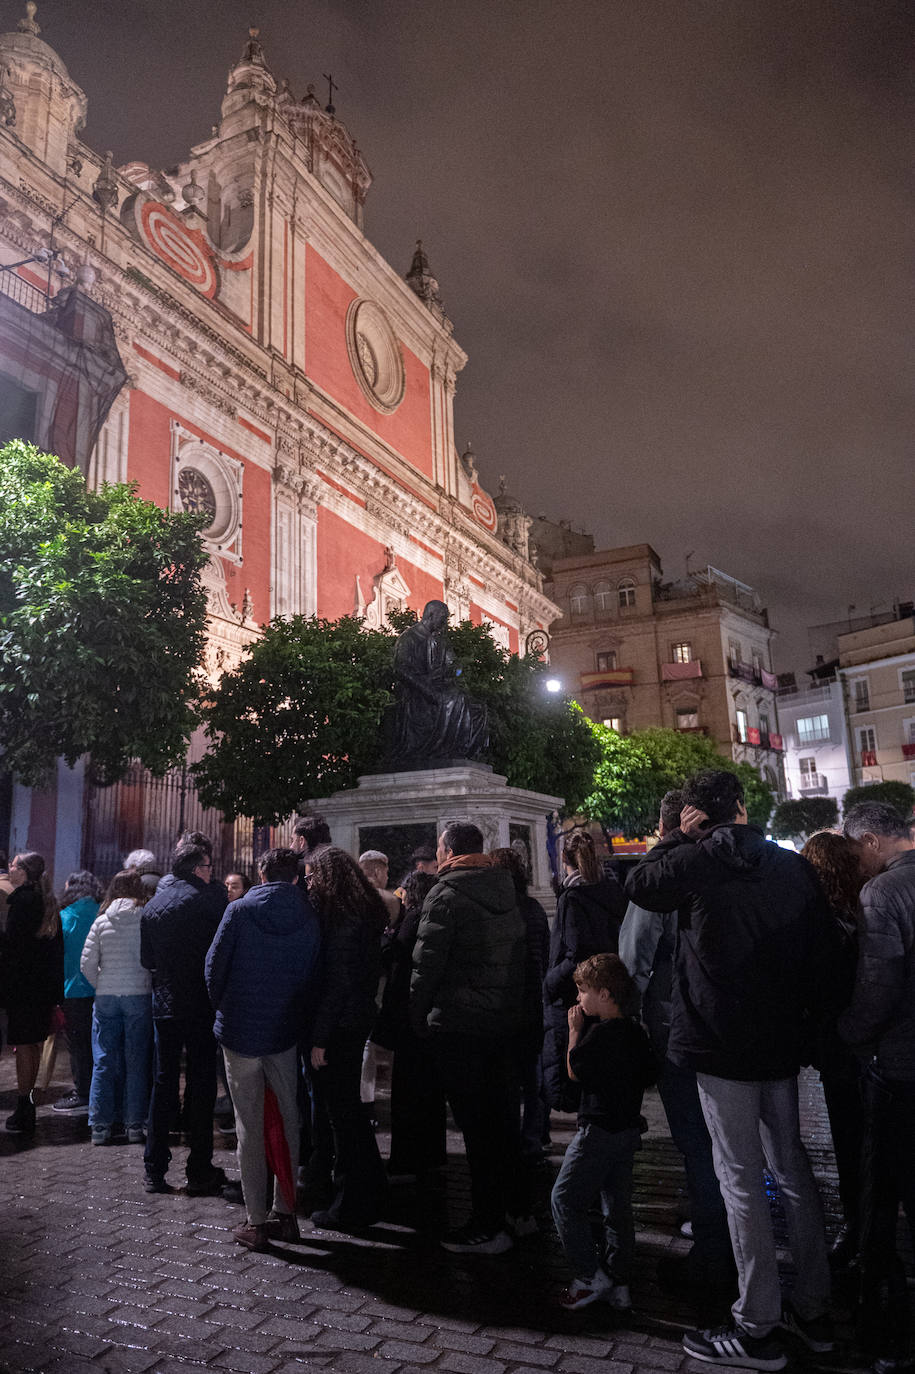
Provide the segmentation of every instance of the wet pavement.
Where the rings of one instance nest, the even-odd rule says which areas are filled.
[[[91,1147],[86,1119],[52,1113],[50,1104],[69,1089],[60,1056],[57,1081],[46,1094],[33,1144],[23,1147],[0,1130],[0,1294],[0,1370],[64,1374],[190,1374],[195,1371],[283,1374],[323,1368],[354,1374],[412,1374],[419,1369],[463,1374],[633,1374],[637,1371],[701,1370],[679,1346],[682,1329],[716,1319],[721,1309],[698,1311],[661,1291],[654,1276],[657,1258],[689,1248],[679,1231],[685,1200],[683,1173],[655,1093],[646,1095],[647,1132],[636,1165],[637,1256],[632,1286],[634,1312],[621,1317],[596,1304],[575,1315],[558,1310],[555,1300],[567,1277],[549,1218],[548,1195],[557,1164],[574,1128],[573,1118],[553,1116],[553,1166],[539,1180],[540,1235],[521,1241],[506,1255],[485,1258],[446,1255],[436,1243],[444,1224],[462,1223],[468,1211],[468,1184],[459,1135],[450,1132],[446,1194],[420,1196],[413,1187],[392,1189],[390,1219],[360,1238],[315,1231],[302,1219],[302,1242],[255,1255],[234,1244],[230,1230],[243,1219],[243,1210],[216,1199],[143,1193],[142,1146]],[[821,1093],[815,1075],[802,1079],[804,1134],[834,1232],[839,1224],[836,1176]],[[7,1052],[0,1063],[0,1110],[4,1118],[15,1102],[12,1058]],[[862,1367],[847,1343],[819,1368],[842,1370]],[[231,1142],[218,1134],[215,1161],[237,1178]],[[386,1100],[381,1086],[379,1144],[387,1154]],[[181,1182],[185,1150],[175,1145],[170,1178]],[[797,1365],[815,1367],[797,1351]]]

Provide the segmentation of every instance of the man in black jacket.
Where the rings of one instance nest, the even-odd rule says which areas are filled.
[[[516,1051],[524,1023],[526,936],[511,875],[483,853],[483,835],[473,823],[454,822],[444,828],[438,845],[438,881],[425,900],[413,957],[410,1016],[415,1032],[421,1037],[430,1035],[442,1085],[464,1139],[471,1178],[472,1216],[466,1225],[444,1237],[441,1245],[452,1252],[498,1254],[513,1244],[505,1229],[506,1215],[514,1217],[518,1234],[537,1229],[528,1211],[520,1148],[519,1085],[516,1070]]]
[[[687,1334],[683,1342],[688,1354],[703,1361],[767,1370],[783,1369],[787,1359],[776,1328],[788,1328],[813,1350],[824,1353],[834,1346],[827,1314],[830,1286],[822,1206],[799,1130],[797,1089],[806,1015],[811,1006],[826,919],[825,904],[812,869],[802,858],[766,841],[761,830],[748,824],[740,780],[730,772],[707,770],[685,784],[680,825],[645,857],[630,876],[626,887],[633,902],[648,910],[680,912],[668,1055],[674,1063],[694,1070],[726,1210],[738,1273],[739,1296],[732,1309],[732,1326]],[[767,1167],[779,1182],[798,1277],[790,1304],[783,1304],[779,1286],[775,1244],[762,1175]]]
[[[173,857],[171,881],[163,881],[143,910],[141,921],[141,963],[152,972],[154,1032],[154,1079],[147,1130],[145,1190],[150,1193],[172,1192],[165,1179],[170,1156],[168,1141],[171,1114],[179,1093],[181,1053],[186,1052],[185,1127],[191,1144],[186,1167],[189,1194],[198,1195],[218,1194],[227,1180],[223,1171],[213,1166],[213,1113],[216,1096],[216,1042],[213,1030],[213,1014],[204,977],[204,962],[227,904],[225,889],[212,881],[212,860],[204,845],[187,841],[178,844]]]

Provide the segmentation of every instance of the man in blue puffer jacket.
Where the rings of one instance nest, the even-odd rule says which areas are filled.
[[[251,1250],[266,1250],[271,1238],[292,1242],[300,1237],[294,1213],[294,1165],[298,1163],[297,1046],[302,1036],[306,1008],[320,948],[320,923],[306,896],[297,888],[298,855],[290,849],[273,849],[260,859],[261,884],[228,906],[206,958],[206,983],[216,1014],[214,1032],[223,1049],[229,1086],[235,1110],[239,1164],[247,1216],[246,1224],[234,1230],[235,1241]],[[274,1156],[274,1209],[267,1215],[264,1095],[268,1086],[276,1097],[284,1137],[273,1149],[284,1152],[282,1162]]]

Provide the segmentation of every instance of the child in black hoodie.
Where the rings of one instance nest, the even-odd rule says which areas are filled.
[[[580,1082],[582,1093],[577,1132],[569,1146],[551,1198],[554,1221],[574,1278],[560,1300],[566,1309],[578,1309],[596,1301],[605,1301],[619,1311],[631,1307],[629,1280],[634,1248],[634,1225],[632,1213],[632,1175],[634,1154],[640,1147],[640,1116],[643,1091],[655,1078],[655,1067],[647,1036],[635,1018],[638,1008],[638,993],[623,963],[616,954],[597,954],[577,966],[574,975],[579,1001],[568,1010],[569,1030],[568,1069],[571,1080]],[[598,1194],[609,1242],[603,1253],[613,1252],[604,1269],[592,1234],[589,1211]]]

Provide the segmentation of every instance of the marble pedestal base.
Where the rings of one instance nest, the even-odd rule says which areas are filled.
[[[546,841],[548,816],[561,807],[563,799],[508,786],[505,778],[470,762],[443,768],[360,776],[355,787],[309,803],[309,808],[321,813],[328,822],[334,842],[356,857],[367,849],[377,849],[389,854],[391,879],[396,882],[409,867],[409,854],[420,844],[436,845],[437,837],[449,821],[468,820],[482,830],[486,849],[523,845],[532,876],[530,890],[551,914],[555,909]]]

